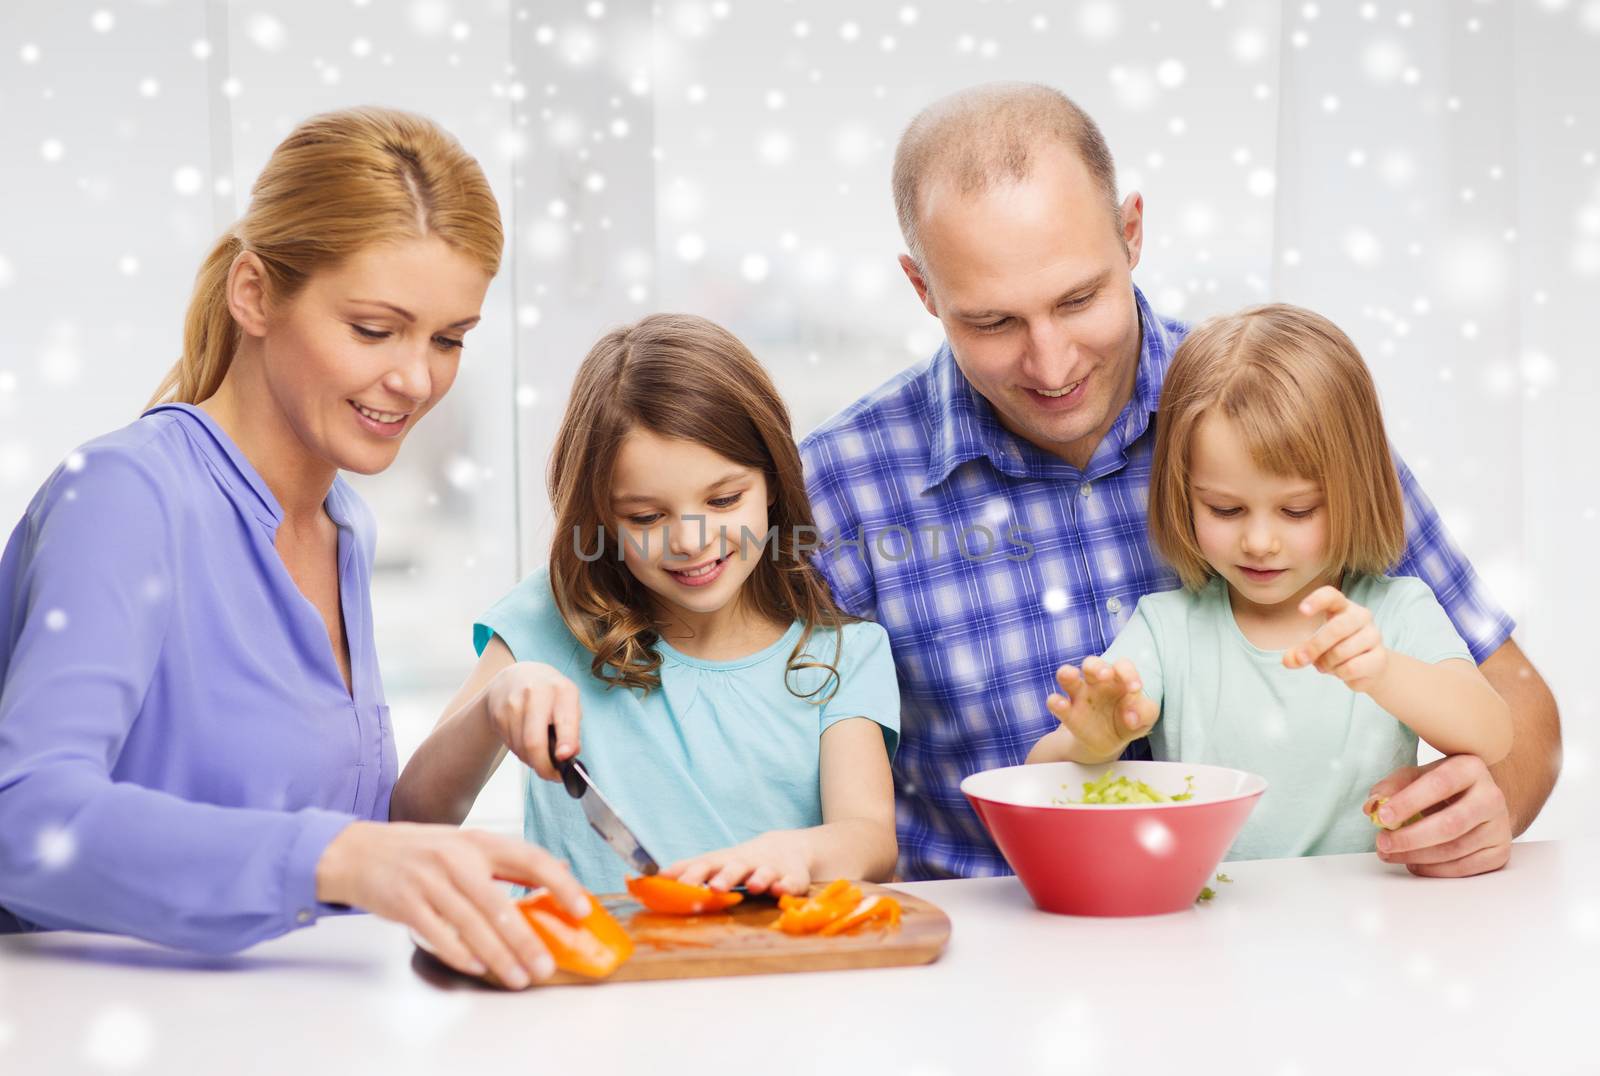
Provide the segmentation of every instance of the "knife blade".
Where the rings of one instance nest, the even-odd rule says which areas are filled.
[[[605,843],[625,861],[631,869],[643,875],[653,875],[659,872],[658,864],[602,794],[577,756],[563,761],[556,758],[556,735],[554,727],[550,725],[548,733],[550,759],[558,771],[568,795],[578,800],[589,824]]]

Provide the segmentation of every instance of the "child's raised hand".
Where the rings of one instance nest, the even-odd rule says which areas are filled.
[[[1379,681],[1387,670],[1389,653],[1369,609],[1351,601],[1335,586],[1322,586],[1301,602],[1298,612],[1308,617],[1326,613],[1326,622],[1304,643],[1286,652],[1283,658],[1284,666],[1291,669],[1313,666],[1319,671],[1337,676],[1353,690],[1367,692]]]
[[[1053,694],[1046,700],[1050,710],[1071,734],[1075,743],[1075,761],[1095,763],[1113,760],[1119,756],[1129,743],[1147,734],[1159,716],[1159,706],[1143,693],[1137,672],[1131,661],[1123,658],[1112,665],[1097,657],[1088,657],[1081,670],[1067,663],[1058,669],[1057,680],[1065,695]]]
[[[548,728],[555,727],[556,756],[563,761],[577,755],[580,746],[579,727],[581,718],[577,685],[548,665],[534,662],[518,662],[503,669],[491,680],[486,695],[489,720],[496,735],[514,755],[529,766],[542,779],[558,782],[561,778],[550,757]]]
[[[808,891],[811,881],[811,854],[803,831],[772,831],[735,846],[674,863],[661,871],[663,875],[691,885],[708,885],[713,889],[725,891],[742,884],[750,892],[803,895]]]

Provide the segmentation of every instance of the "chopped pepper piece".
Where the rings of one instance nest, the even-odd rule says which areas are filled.
[[[739,893],[717,891],[707,886],[687,884],[672,878],[657,875],[626,878],[627,891],[646,909],[660,914],[688,916],[723,911],[742,901],[743,895]]]
[[[807,934],[817,932],[830,923],[850,913],[862,900],[860,888],[841,878],[831,883],[815,895],[808,898],[780,899],[781,915],[772,927],[790,934]]]
[[[901,915],[901,906],[894,898],[881,895],[874,895],[863,900],[849,913],[824,926],[820,931],[821,936],[832,936],[849,931],[870,923],[879,923],[885,928],[898,926]]]
[[[598,979],[610,976],[633,953],[633,941],[615,918],[591,895],[589,912],[581,921],[575,918],[546,890],[540,890],[517,901],[517,906],[529,924],[549,950],[558,968],[575,974]]]

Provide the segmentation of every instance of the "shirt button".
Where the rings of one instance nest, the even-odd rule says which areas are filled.
[[[1087,498],[1091,495],[1092,489],[1092,483],[1087,481],[1080,484],[1079,491],[1080,496]]]
[[[301,924],[305,924],[311,921],[312,915],[310,911],[306,909],[300,909],[296,915],[296,921]]]
[[[1106,603],[1106,607],[1108,611],[1114,614],[1120,611],[1122,607],[1120,599],[1116,597],[1111,597]]]

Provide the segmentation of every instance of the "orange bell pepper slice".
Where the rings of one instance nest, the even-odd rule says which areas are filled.
[[[699,914],[720,912],[741,902],[744,896],[739,893],[717,891],[707,886],[687,884],[672,878],[657,875],[626,878],[626,889],[640,905],[652,912],[668,915],[690,916]]]
[[[861,893],[858,887],[840,878],[810,898],[779,899],[781,914],[773,928],[794,935],[816,933],[828,924],[850,913],[861,901]]]
[[[860,902],[851,912],[825,925],[820,931],[821,936],[832,936],[850,931],[870,923],[877,923],[886,929],[898,926],[901,916],[901,906],[895,898],[875,895]]]
[[[575,918],[546,890],[540,890],[517,901],[517,906],[531,927],[548,948],[558,968],[582,976],[599,979],[608,977],[633,954],[633,941],[615,918],[591,895],[589,913],[581,920]]]

